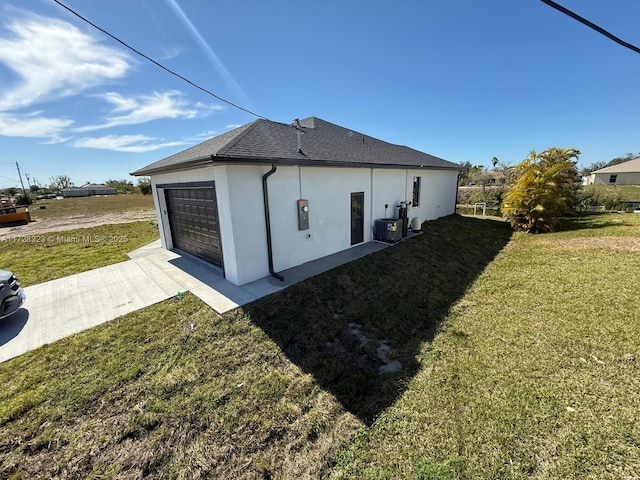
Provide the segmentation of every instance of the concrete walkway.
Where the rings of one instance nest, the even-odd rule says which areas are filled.
[[[213,266],[192,256],[162,249],[159,240],[128,254],[132,260],[24,288],[27,299],[22,309],[12,316],[0,321],[0,363],[36,348],[169,298],[188,290],[221,314],[333,268],[387,247],[386,244],[371,242],[280,272],[286,279],[282,282],[270,276],[239,287],[225,280],[220,271]]]

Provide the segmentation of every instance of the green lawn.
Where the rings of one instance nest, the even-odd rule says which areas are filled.
[[[0,268],[14,272],[24,286],[43,282],[128,260],[128,253],[159,238],[157,223],[153,220],[101,226],[57,232],[27,235],[6,239],[0,239]]]
[[[582,478],[602,479],[636,478],[640,469],[640,424],[638,420],[640,389],[638,362],[624,358],[626,354],[640,355],[640,306],[637,287],[640,281],[640,214],[586,216],[567,223],[569,231],[543,236],[519,234],[452,309],[434,341],[421,351],[421,368],[397,402],[384,412],[371,428],[361,430],[353,443],[338,454],[333,478]]]
[[[426,223],[423,235],[306,281],[221,317],[192,295],[171,299],[0,364],[0,478],[351,478],[357,479],[402,478],[431,479],[480,478],[633,478],[640,470],[640,430],[637,419],[640,390],[638,362],[624,358],[625,354],[639,355],[640,321],[637,288],[640,272],[640,214],[579,216],[565,224],[565,231],[544,236],[512,235],[504,221],[453,216]],[[403,366],[398,373],[380,373],[396,360]]]
[[[41,200],[36,201],[29,209],[31,216],[35,221],[51,219],[80,217],[89,217],[104,214],[114,214],[139,211],[146,211],[153,212],[154,208],[153,195],[129,194],[117,194],[119,195],[105,196],[79,197]],[[42,210],[41,207],[47,207]]]

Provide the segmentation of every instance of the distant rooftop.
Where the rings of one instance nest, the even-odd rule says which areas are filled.
[[[113,187],[109,187],[104,184],[94,184],[91,183],[80,186],[72,186],[64,188],[63,190],[70,190],[89,189],[110,188],[114,188]]]
[[[592,173],[601,173],[605,174],[620,173],[633,173],[640,172],[640,157],[621,163],[611,166],[607,167],[591,172]]]

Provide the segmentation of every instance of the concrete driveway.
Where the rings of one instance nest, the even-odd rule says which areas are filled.
[[[128,254],[131,260],[25,288],[26,300],[22,308],[12,316],[0,321],[0,363],[28,351],[156,303],[186,291],[193,293],[219,313],[223,313],[280,290],[290,285],[386,247],[386,244],[368,243],[303,265],[283,272],[284,283],[270,276],[240,287],[227,282],[215,267],[194,257],[162,249],[159,240]]]
[[[168,298],[173,292],[166,292],[132,261],[117,264],[24,288],[27,299],[22,309],[14,315],[2,321],[0,328],[0,361],[4,361],[30,350],[105,322],[122,315],[145,307]]]

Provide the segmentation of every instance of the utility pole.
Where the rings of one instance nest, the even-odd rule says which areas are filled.
[[[27,180],[27,184],[30,188],[31,190],[31,186],[30,175],[26,173],[25,172],[25,176]]]
[[[24,185],[21,174],[20,169],[18,163],[19,162],[16,162],[16,166],[18,171],[19,176],[23,191],[23,195],[24,193],[26,196],[26,191],[24,187]]]

